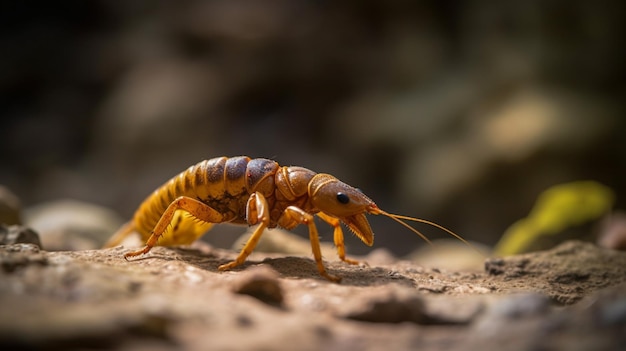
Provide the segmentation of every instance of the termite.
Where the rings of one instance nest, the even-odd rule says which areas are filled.
[[[406,220],[424,223],[439,228],[469,245],[463,238],[443,226],[427,220],[394,214],[382,210],[364,193],[329,174],[315,172],[299,166],[281,166],[273,160],[261,158],[252,159],[246,156],[231,157],[219,157],[203,161],[190,167],[167,182],[146,198],[136,211],[132,219],[118,230],[104,246],[109,247],[117,245],[132,232],[137,231],[146,242],[142,249],[125,253],[124,259],[148,253],[155,245],[183,245],[190,244],[201,236],[215,223],[228,223],[258,225],[235,260],[217,267],[221,272],[241,265],[254,249],[266,228],[282,227],[289,230],[301,224],[307,225],[313,254],[320,275],[333,282],[339,282],[342,278],[328,273],[323,264],[318,232],[314,219],[314,214],[334,228],[334,243],[339,259],[351,265],[359,262],[346,257],[343,232],[341,226],[343,222],[364,244],[373,246],[374,236],[365,214],[387,216],[411,230],[429,243],[429,239],[417,230],[401,220]],[[159,241],[167,231],[166,240]]]

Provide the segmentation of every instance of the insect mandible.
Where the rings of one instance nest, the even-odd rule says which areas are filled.
[[[421,222],[437,227],[469,245],[463,238],[443,226],[426,220],[389,213],[380,209],[374,202],[359,190],[340,181],[330,174],[317,173],[305,168],[296,166],[281,166],[273,160],[239,156],[230,158],[222,157],[206,160],[194,165],[171,179],[146,198],[136,211],[132,219],[118,230],[104,246],[109,247],[117,245],[132,232],[139,232],[146,245],[141,249],[124,254],[126,259],[148,253],[155,245],[179,245],[190,244],[201,236],[215,223],[228,223],[258,225],[234,261],[219,266],[219,270],[227,270],[241,265],[254,249],[266,228],[282,227],[288,230],[302,224],[307,225],[313,255],[320,275],[333,282],[339,282],[342,278],[328,273],[323,264],[317,227],[314,222],[314,214],[333,227],[335,244],[339,258],[350,265],[359,262],[346,258],[343,232],[341,226],[343,222],[364,244],[373,246],[374,235],[365,214],[387,216],[403,225],[430,243],[426,236],[401,220]],[[163,240],[159,241],[167,231],[169,233]]]

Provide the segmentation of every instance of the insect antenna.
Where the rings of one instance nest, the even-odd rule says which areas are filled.
[[[390,218],[409,229],[411,231],[415,233],[419,236],[430,245],[432,245],[432,242],[423,234],[419,231],[401,220],[397,217],[395,215],[384,212],[380,213]]]
[[[416,229],[404,222],[403,220],[405,220],[427,224],[442,230],[459,240],[472,249],[477,252],[482,256],[485,256],[480,251],[459,235],[448,229],[434,222],[429,221],[424,219],[417,218],[401,215],[389,213],[378,208],[372,213],[376,214],[380,214],[392,219],[399,223],[418,235],[430,245],[433,243],[423,234]]]

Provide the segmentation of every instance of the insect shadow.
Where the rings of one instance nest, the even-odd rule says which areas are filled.
[[[365,264],[357,265],[349,265],[340,261],[327,262],[329,270],[342,276],[341,285],[364,286],[375,286],[393,283],[411,287],[415,286],[414,280],[383,267],[371,267]],[[259,261],[254,259],[246,261],[239,267],[233,269],[228,272],[242,272],[248,268],[262,264],[268,265],[283,278],[294,279],[311,279],[322,282],[329,282],[319,275],[315,261],[311,258],[296,256],[283,256],[281,257],[269,257]],[[178,259],[197,268],[219,274],[225,274],[217,268],[232,259],[212,250],[183,247],[170,247],[161,249],[175,252]],[[171,255],[168,259],[172,259]],[[156,255],[154,257],[161,257]]]

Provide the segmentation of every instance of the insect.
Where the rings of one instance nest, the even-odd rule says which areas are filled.
[[[146,242],[142,249],[124,254],[126,259],[148,253],[155,245],[175,245],[190,244],[201,236],[215,223],[228,223],[258,225],[234,261],[219,266],[218,270],[227,270],[241,265],[254,249],[266,228],[282,227],[288,230],[302,224],[307,225],[313,254],[320,275],[333,282],[339,282],[342,278],[328,273],[323,264],[318,232],[314,219],[314,214],[333,227],[335,244],[339,258],[350,265],[359,263],[346,257],[343,232],[340,223],[344,223],[364,244],[373,246],[374,235],[365,214],[388,216],[403,225],[430,243],[425,236],[401,220],[421,222],[437,227],[469,245],[464,239],[442,226],[426,220],[389,213],[382,210],[369,198],[359,190],[340,181],[330,174],[317,173],[305,168],[296,166],[281,166],[273,160],[239,156],[230,158],[222,157],[206,160],[190,167],[167,182],[146,198],[136,211],[132,219],[118,230],[104,247],[113,247],[135,230]]]

